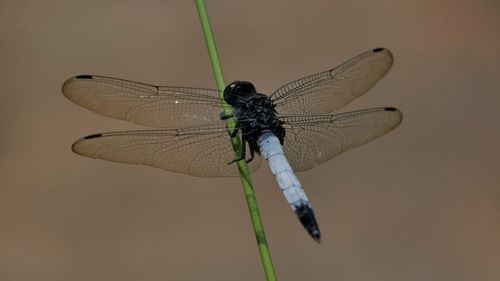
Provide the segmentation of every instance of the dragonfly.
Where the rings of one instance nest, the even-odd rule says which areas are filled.
[[[295,173],[310,170],[344,152],[368,142],[396,128],[402,121],[402,112],[394,107],[380,107],[340,113],[336,112],[368,91],[389,71],[393,63],[393,55],[388,48],[375,48],[357,56],[332,69],[307,76],[284,85],[269,95],[259,93],[251,82],[236,81],[228,85],[221,94],[218,90],[186,87],[157,86],[97,75],[81,75],[70,78],[62,86],[63,95],[73,102],[97,114],[155,128],[146,130],[122,131],[94,134],[79,139],[71,145],[73,152],[88,157],[123,163],[147,165],[174,172],[201,177],[228,177],[240,175],[235,161],[246,161],[251,174],[261,166],[262,158],[266,160],[287,202],[311,237],[319,243],[321,236],[311,203]],[[231,138],[238,138],[243,148],[236,154],[231,144]],[[228,114],[221,113],[221,105],[224,101],[232,106],[232,112]],[[228,131],[224,119],[235,118],[235,127]]]

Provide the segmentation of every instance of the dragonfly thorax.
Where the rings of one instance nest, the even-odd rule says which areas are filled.
[[[234,116],[237,119],[241,129],[250,133],[253,131],[272,130],[279,125],[279,122],[271,100],[267,95],[257,93],[253,84],[246,81],[235,81],[227,86],[224,92],[224,98],[226,102],[233,106],[234,110]]]
[[[243,130],[249,130],[253,131],[256,130],[260,131],[265,130],[273,130],[279,123],[272,104],[268,96],[256,93],[248,98],[240,99],[233,105],[234,109],[234,114]]]
[[[237,120],[237,127],[241,132],[246,141],[248,141],[251,147],[257,151],[259,151],[257,145],[257,139],[262,133],[262,132],[267,130],[272,132],[283,142],[284,130],[281,128],[280,123],[272,102],[269,96],[263,94],[257,93],[253,84],[245,81],[235,81],[227,86],[224,91],[224,98],[226,102],[233,106],[234,110],[234,116]]]

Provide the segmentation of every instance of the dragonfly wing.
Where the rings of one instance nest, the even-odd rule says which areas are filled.
[[[62,91],[65,96],[75,103],[103,116],[129,121],[134,123],[153,127],[174,128],[183,128],[215,125],[220,122],[221,103],[217,91],[208,89],[156,86],[114,78],[92,75],[80,75],[69,79],[63,84]]]
[[[238,176],[239,174],[236,164],[229,164],[235,157],[226,128],[198,128],[196,129],[170,129],[135,131],[112,132],[92,135],[79,139],[73,144],[72,149],[75,153],[88,157],[123,163],[147,165],[175,172],[204,177]],[[256,156],[248,165],[251,172],[256,171],[260,164],[260,157]]]
[[[357,56],[333,69],[315,74],[289,83],[276,90],[271,96],[276,109],[279,114],[303,114],[307,115],[316,114],[327,114],[343,107],[372,88],[389,70],[393,63],[393,58],[392,54],[388,49],[382,48],[378,48],[366,52]]]
[[[305,171],[315,167],[329,160],[345,151],[359,146],[387,133],[399,125],[402,120],[402,113],[398,110],[394,108],[374,108],[331,115],[305,116],[284,116],[280,118],[286,130],[285,134],[284,147],[285,154],[291,165],[295,171]]]

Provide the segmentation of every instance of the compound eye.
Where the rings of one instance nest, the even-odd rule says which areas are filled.
[[[252,94],[256,93],[256,90],[253,84],[249,82],[245,81],[241,81],[239,82],[238,83],[235,92],[239,95],[245,95]]]
[[[239,82],[233,82],[226,87],[224,91],[224,99],[228,104],[233,105],[236,101],[238,93],[238,88],[237,83]]]

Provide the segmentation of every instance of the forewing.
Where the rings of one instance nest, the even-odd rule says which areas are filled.
[[[226,128],[204,128],[202,129],[173,129],[113,132],[92,135],[79,139],[73,144],[72,149],[75,153],[88,157],[123,163],[148,165],[175,172],[204,177],[238,176],[239,174],[236,164],[229,164],[235,157]],[[260,164],[260,157],[256,156],[248,165],[250,172],[256,171]]]
[[[220,100],[217,91],[208,89],[156,86],[119,79],[93,75],[80,75],[69,79],[63,84],[62,91],[65,96],[75,103],[104,116],[129,121],[134,123],[153,127],[174,128],[186,128],[215,125],[221,122],[219,115],[221,108]]]
[[[370,141],[390,131],[399,125],[402,119],[402,113],[398,110],[394,108],[373,108],[369,109],[331,115],[309,116],[284,116],[279,119],[284,122],[285,132],[284,148],[285,154],[291,165],[295,171],[305,171],[315,167],[329,160],[347,150],[354,148]]]
[[[331,70],[322,72],[294,81],[283,86],[273,93],[271,97],[278,113],[283,115],[292,114],[303,114],[307,115],[318,114],[328,114],[346,105],[372,88],[389,70],[393,63],[393,58],[392,54],[388,49],[382,48],[377,48],[359,55]]]

